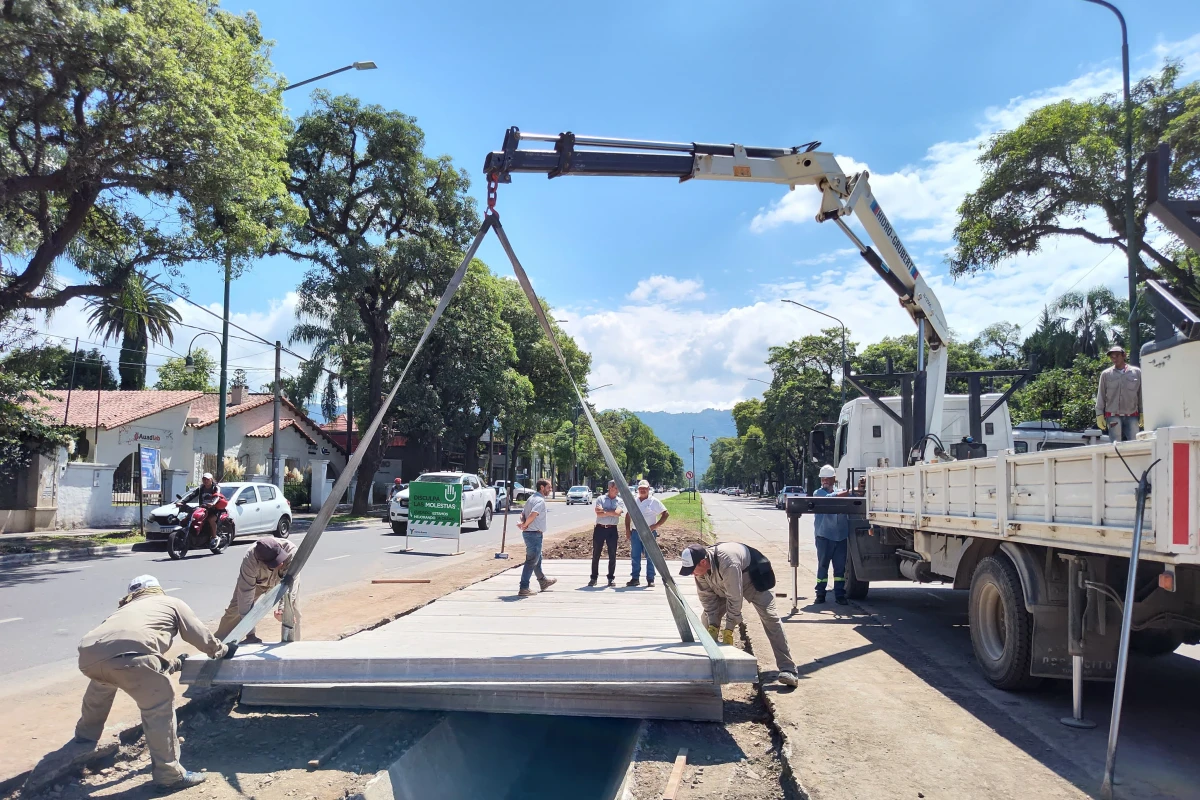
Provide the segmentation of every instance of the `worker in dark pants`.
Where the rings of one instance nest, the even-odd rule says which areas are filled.
[[[819,604],[826,602],[829,566],[833,566],[835,601],[842,606],[848,603],[845,591],[845,570],[848,547],[848,527],[846,515],[837,514],[818,514],[814,516],[815,540],[818,560],[817,579],[815,589],[815,602]],[[833,496],[836,479],[836,472],[833,466],[826,464],[819,472],[821,487],[814,492],[814,496]]]
[[[627,511],[619,495],[616,480],[610,480],[607,493],[597,498],[594,504],[596,520],[593,536],[593,548],[590,580],[587,586],[594,587],[598,581],[601,552],[605,546],[608,550],[608,563],[607,586],[611,587],[615,585],[616,558],[618,541],[618,525],[621,515]]]

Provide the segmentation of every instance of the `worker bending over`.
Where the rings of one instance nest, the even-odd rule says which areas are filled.
[[[708,547],[698,544],[689,545],[682,553],[680,575],[694,577],[709,633],[722,644],[733,645],[734,628],[743,621],[742,610],[743,600],[749,601],[756,609],[772,648],[780,683],[792,687],[798,684],[795,667],[770,588],[774,586],[774,575],[769,562],[763,554],[740,543],[720,543]],[[723,618],[725,628],[717,630]]]
[[[216,636],[222,640],[229,635],[261,596],[277,585],[287,574],[297,547],[292,541],[271,536],[266,536],[259,539],[243,558],[232,598],[217,629]],[[298,641],[301,637],[301,614],[298,602],[298,581],[293,580],[289,590],[285,592],[274,614],[275,618],[282,621],[283,629],[282,641]],[[243,639],[242,643],[258,644],[262,641],[252,628]]]
[[[182,658],[169,659],[165,656],[176,634],[214,659],[232,655],[235,648],[228,648],[212,635],[183,600],[167,596],[154,576],[142,575],[131,581],[117,611],[84,636],[79,645],[78,665],[82,673],[91,679],[83,698],[81,715],[75,730],[76,741],[82,743],[99,741],[118,689],[125,691],[138,704],[152,764],[153,782],[161,788],[176,789],[195,785],[205,780],[206,774],[186,771],[181,765],[174,707],[175,690],[169,675],[179,670]]]

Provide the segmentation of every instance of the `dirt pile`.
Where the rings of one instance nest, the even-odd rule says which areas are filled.
[[[543,559],[590,559],[592,555],[592,531],[573,534],[546,545],[543,550]],[[676,559],[684,548],[699,541],[699,536],[695,528],[685,528],[681,526],[672,526],[668,524],[659,529],[658,543],[668,561]],[[618,558],[631,559],[631,545],[630,540],[621,529],[618,541]],[[607,550],[603,555],[607,559]]]

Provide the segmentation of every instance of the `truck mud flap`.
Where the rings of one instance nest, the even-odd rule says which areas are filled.
[[[882,544],[882,536],[871,534],[871,529],[865,525],[865,520],[851,519],[851,524],[860,523],[862,527],[857,527],[849,538],[849,553],[853,563],[855,578],[864,581],[889,581],[904,580],[899,569],[899,560],[895,553],[897,547]]]
[[[1033,622],[1031,675],[1041,677],[1069,679],[1071,675],[1071,657],[1068,651],[1068,616],[1066,606],[1041,605],[1033,608]],[[1107,632],[1103,636],[1093,629],[1086,630],[1083,675],[1086,680],[1115,680],[1119,634],[1119,625],[1108,625]]]

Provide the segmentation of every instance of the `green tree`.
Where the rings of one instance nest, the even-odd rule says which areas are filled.
[[[1020,367],[1023,362],[1021,329],[1020,325],[1007,322],[998,322],[985,327],[971,344],[970,347],[991,361],[995,369],[1015,369]]]
[[[1037,252],[1049,237],[1072,236],[1126,250],[1126,192],[1123,159],[1125,122],[1123,100],[1113,94],[1086,101],[1065,100],[1035,110],[1015,129],[997,134],[986,144],[979,159],[984,172],[982,183],[961,204],[955,234],[956,248],[949,261],[954,276],[993,268],[1016,254]],[[1170,143],[1173,150],[1170,184],[1183,196],[1193,196],[1200,188],[1200,81],[1177,86],[1181,65],[1169,62],[1159,74],[1142,79],[1133,87],[1135,155],[1153,151],[1161,141]],[[1140,269],[1139,279],[1161,275],[1196,300],[1200,300],[1200,275],[1186,268],[1184,250],[1177,244],[1163,251],[1146,242],[1147,211],[1144,170],[1138,170],[1135,183],[1136,252],[1152,260],[1152,270]],[[1108,229],[1099,233],[1080,223],[1088,212],[1099,212]]]
[[[1107,365],[1106,360],[1079,355],[1068,368],[1055,367],[1045,370],[1014,394],[1010,409],[1014,422],[1042,419],[1042,411],[1061,412],[1061,423],[1065,428],[1078,430],[1093,427],[1095,418],[1094,405],[1098,376]]]
[[[134,269],[159,261],[172,270],[191,259],[256,251],[278,234],[278,224],[299,214],[286,195],[284,154],[288,124],[280,99],[281,79],[271,71],[268,45],[253,14],[239,16],[221,10],[210,0],[6,0],[0,10],[0,190],[0,249],[12,255],[15,269],[0,275],[0,319],[19,309],[53,309],[76,297],[117,296]],[[53,268],[59,258],[68,258],[85,275],[82,283],[58,287]]]
[[[40,382],[26,374],[0,369],[0,479],[10,482],[15,480],[20,471],[28,467],[36,454],[53,452],[55,447],[67,444],[70,430],[58,424],[37,407],[44,396]]]
[[[305,276],[303,291],[349,305],[358,315],[369,351],[364,392],[364,418],[374,418],[385,396],[384,378],[393,347],[391,326],[394,309],[442,292],[478,222],[466,172],[455,168],[449,157],[426,156],[424,135],[413,118],[344,96],[335,97],[319,90],[313,94],[313,108],[300,119],[289,147],[290,189],[308,213],[307,219],[293,229],[294,240],[278,250],[314,266]],[[380,439],[367,443],[354,499],[354,513],[366,513],[372,479],[383,456]]]
[[[78,352],[74,360],[74,381],[72,385],[72,350],[55,344],[40,346],[29,346],[16,349],[0,360],[0,370],[22,374],[31,380],[33,384],[45,389],[98,389],[110,390],[119,388],[112,369],[112,363],[96,348]]]
[[[150,343],[157,344],[163,341],[173,342],[173,324],[182,322],[182,316],[166,299],[166,294],[154,288],[138,273],[131,273],[117,295],[106,298],[91,298],[87,304],[91,311],[89,318],[93,331],[101,336],[102,343],[106,344],[111,340],[121,340],[120,361],[118,370],[122,390],[140,390],[145,388],[147,356]]]
[[[170,358],[157,368],[157,378],[154,389],[162,390],[180,390],[210,392],[217,392],[218,388],[212,385],[212,379],[218,368],[218,364],[204,348],[198,348],[191,351],[194,366],[191,371],[186,367],[184,358]]]
[[[1111,290],[1103,286],[1097,286],[1087,292],[1069,291],[1058,298],[1054,305],[1054,311],[1067,314],[1071,317],[1066,326],[1074,338],[1077,351],[1093,359],[1102,351],[1107,349],[1113,325],[1112,315],[1118,304],[1117,299]]]

